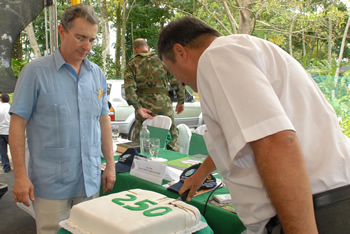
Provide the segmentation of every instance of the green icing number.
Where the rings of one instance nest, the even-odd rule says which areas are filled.
[[[166,214],[172,211],[172,209],[168,207],[155,207],[157,208],[150,209],[143,212],[144,215],[150,217],[161,216]],[[163,209],[165,210],[162,212],[157,213],[153,213],[151,212],[158,210],[160,210]]]
[[[112,199],[112,203],[113,202],[117,204],[122,206],[123,204],[124,206],[124,203],[120,201],[133,201],[137,199],[137,197],[131,194],[127,194],[125,195],[131,198],[127,199],[129,198],[118,198]]]
[[[127,205],[123,207],[130,210],[139,211],[145,210],[149,208],[149,205],[146,203],[149,203],[153,205],[157,205],[158,204],[154,202],[146,199],[147,200],[144,200],[134,203],[135,206],[131,206]]]
[[[161,216],[166,214],[172,211],[172,209],[168,207],[156,207],[148,210],[149,206],[147,203],[148,203],[152,205],[157,205],[157,203],[149,200],[147,199],[134,203],[134,206],[126,205],[124,206],[125,203],[121,201],[131,202],[129,201],[134,201],[138,198],[137,197],[131,194],[125,194],[130,198],[118,198],[112,199],[112,203],[113,202],[127,209],[134,211],[141,211],[146,210],[142,213],[146,216],[150,217]],[[160,212],[154,212],[157,211],[161,210],[164,209],[164,211]]]

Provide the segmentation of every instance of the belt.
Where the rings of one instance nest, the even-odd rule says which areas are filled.
[[[346,185],[346,186],[341,187],[326,191],[318,194],[314,194],[313,197],[314,209],[318,209],[321,208],[350,199],[350,185]]]
[[[164,88],[150,88],[146,89],[139,90],[136,92],[140,95],[145,94],[168,94],[168,90]]]
[[[316,213],[318,208],[323,208],[329,206],[333,204],[339,203],[350,199],[350,185],[345,185],[347,186],[344,186],[329,190],[321,193],[315,194],[313,196],[313,203],[315,211]],[[273,217],[272,217],[268,223],[266,225],[266,229],[268,234],[272,233],[272,231],[276,226],[280,225],[280,221],[278,216],[277,215]],[[282,231],[279,233],[283,233],[283,229]]]

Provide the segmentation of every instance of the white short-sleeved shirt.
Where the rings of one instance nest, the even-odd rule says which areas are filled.
[[[0,102],[0,135],[7,135],[9,134],[10,116],[9,112],[10,106],[10,104],[8,103],[4,103]]]
[[[206,49],[199,59],[197,75],[197,82],[203,115],[208,131],[204,136],[208,150],[219,172],[228,186],[240,219],[247,227],[247,233],[262,233],[266,222],[276,214],[257,171],[252,149],[248,143],[253,141],[284,130],[294,130],[299,138],[304,153],[313,193],[318,193],[333,188],[349,184],[350,152],[349,139],[343,135],[332,107],[328,102],[313,80],[296,60],[279,47],[267,41],[247,35],[233,35],[218,38]]]

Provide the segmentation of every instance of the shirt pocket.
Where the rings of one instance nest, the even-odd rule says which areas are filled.
[[[103,93],[98,91],[95,91],[91,93],[91,99],[92,109],[91,109],[94,116],[100,117],[102,111],[102,107]]]
[[[58,126],[62,124],[64,125],[71,120],[71,110],[69,104],[68,96],[68,92],[58,92],[60,93],[55,93],[41,94],[38,98],[38,100],[36,108],[36,112],[41,116],[45,116],[45,118],[42,118],[42,121],[47,124],[51,124],[53,125],[57,124]]]
[[[90,167],[88,171],[90,172],[90,175],[92,179],[99,177],[101,174],[101,143],[96,143],[98,144],[94,144],[90,145],[90,156],[89,165]]]
[[[70,147],[56,148],[44,148],[43,151],[42,160],[44,160],[46,165],[45,167],[41,169],[43,174],[40,176],[47,177],[51,177],[55,183],[64,184],[69,184],[73,182],[77,181],[79,176],[82,176],[82,170],[80,153],[79,146],[68,146]]]

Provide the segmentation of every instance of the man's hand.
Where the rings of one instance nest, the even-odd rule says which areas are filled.
[[[141,118],[148,119],[152,119],[154,118],[150,115],[151,113],[151,111],[145,108],[140,108],[139,110],[138,108],[138,113],[143,117]]]
[[[202,178],[201,177],[199,174],[195,173],[190,177],[186,179],[184,183],[179,192],[180,195],[187,191],[188,190],[190,190],[187,197],[187,201],[191,201],[194,196],[196,192],[202,185],[205,180],[206,177]]]
[[[179,114],[183,112],[184,110],[184,104],[178,104],[177,103],[176,108],[175,110],[177,114]]]
[[[24,176],[20,178],[16,178],[15,181],[13,188],[13,193],[14,199],[18,202],[22,203],[27,206],[29,207],[30,206],[29,199],[32,201],[34,201],[34,187],[30,180],[28,176]]]
[[[204,161],[200,167],[198,169],[193,175],[186,179],[182,187],[179,192],[180,195],[188,190],[190,190],[190,191],[187,197],[187,201],[191,201],[191,200],[194,196],[196,192],[202,185],[205,180],[209,174],[213,172],[216,168],[216,167],[213,161],[209,155]]]
[[[112,190],[114,186],[116,179],[116,174],[114,165],[109,167],[108,168],[108,164],[104,172],[103,173],[102,177],[103,193],[106,193]]]

